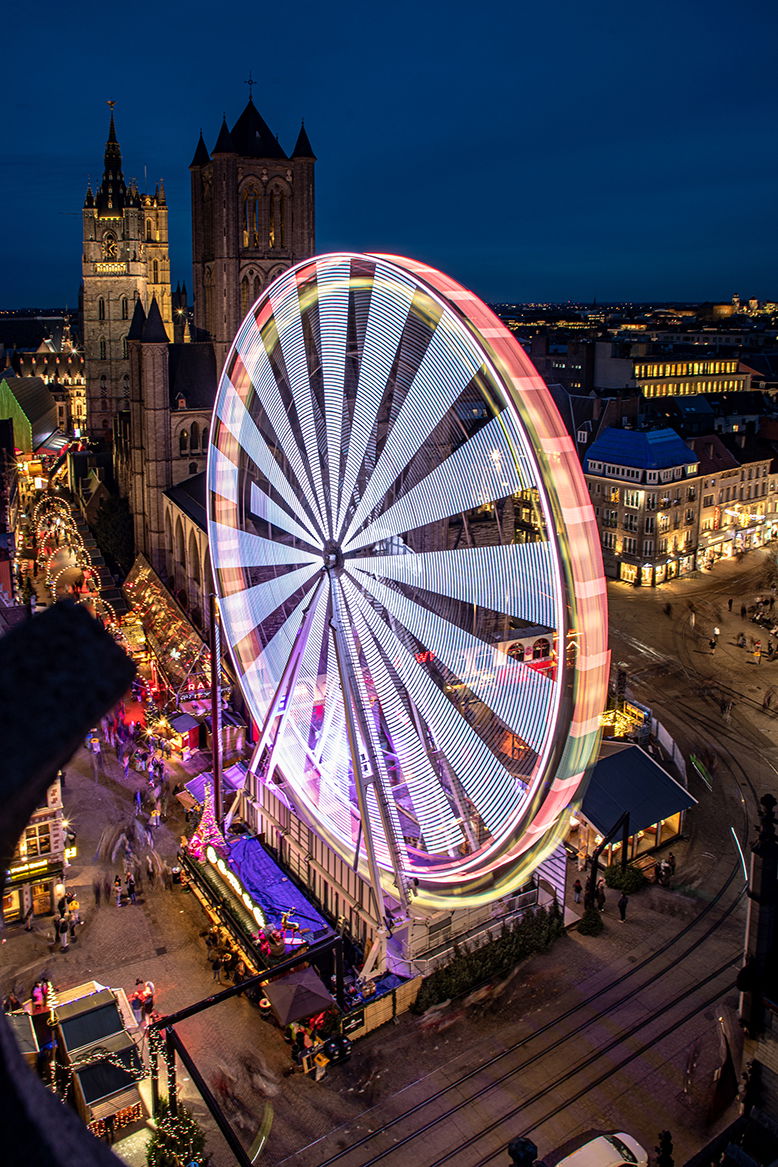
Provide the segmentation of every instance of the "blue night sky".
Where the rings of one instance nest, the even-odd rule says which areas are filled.
[[[440,2],[247,4],[230,1],[130,9],[87,1],[71,6],[44,0],[33,8],[14,3],[4,20],[0,307],[75,305],[80,277],[80,211],[88,178],[99,182],[108,123],[107,99],[113,98],[126,178],[164,178],[170,207],[172,276],[191,287],[189,165],[201,126],[212,149],[224,110],[232,126],[249,97],[244,80],[253,70],[255,104],[289,152],[303,116],[317,157],[317,249],[376,250],[408,254],[440,267],[488,300],[728,299],[732,294],[777,299],[775,212],[778,177],[774,67],[778,9],[775,3],[663,0],[647,5],[613,3]]]

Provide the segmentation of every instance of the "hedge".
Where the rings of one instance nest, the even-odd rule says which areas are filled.
[[[497,937],[478,947],[455,944],[451,961],[445,966],[437,970],[424,980],[412,1010],[416,1013],[422,1013],[431,1006],[467,993],[492,978],[507,975],[519,961],[535,953],[546,950],[564,930],[562,913],[555,902],[549,910],[541,906],[510,925],[504,923]]]
[[[604,874],[605,880],[608,887],[625,892],[629,895],[637,892],[647,885],[648,881],[642,870],[630,865],[623,869],[619,864],[607,867]]]

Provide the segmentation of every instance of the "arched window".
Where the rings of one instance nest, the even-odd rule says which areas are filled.
[[[198,464],[195,462],[190,462],[188,471],[190,475],[195,475],[198,471]]]
[[[159,283],[159,262],[155,259],[152,264],[152,282],[156,284]]]
[[[152,223],[150,219],[147,219],[145,224],[146,228],[146,241],[153,241],[152,228]]]
[[[245,191],[243,197],[243,213],[242,217],[243,235],[243,247],[253,247],[259,246],[259,232],[258,195],[256,187],[250,186]]]
[[[207,453],[208,441],[209,433],[208,426],[204,426],[202,430],[201,439],[201,449],[203,454]]]
[[[191,427],[190,442],[190,447],[193,453],[196,453],[199,447],[199,427],[197,422],[193,422]]]
[[[241,291],[240,295],[241,305],[241,316],[245,316],[248,310],[249,304],[249,281],[247,276],[244,276],[241,281]]]
[[[179,448],[181,456],[186,456],[188,453],[188,431],[185,429],[181,429],[179,437]]]
[[[279,246],[283,249],[286,245],[286,200],[284,194],[280,193],[278,197],[278,214],[279,224],[278,228],[279,234]]]
[[[261,289],[261,283],[260,279],[258,275],[255,275],[253,283],[253,300],[254,304],[259,298]]]
[[[128,301],[126,297],[122,297],[121,302],[121,317],[123,320],[127,320],[129,315],[128,305]]]
[[[127,336],[122,337],[122,355],[124,359],[128,358],[128,345]]]
[[[185,556],[185,545],[183,529],[180,519],[177,524],[176,534],[177,548],[177,562],[184,568],[186,561]]]
[[[100,338],[99,344],[100,360],[107,360],[107,351],[106,342],[104,338]]]
[[[268,197],[268,246],[273,249],[276,245],[276,197],[275,193],[271,191]]]
[[[103,297],[98,298],[98,321],[105,321],[105,301]]]

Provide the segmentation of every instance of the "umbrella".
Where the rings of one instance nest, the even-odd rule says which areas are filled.
[[[335,1001],[313,968],[309,967],[295,971],[288,975],[264,986],[264,991],[280,1024],[285,1026],[293,1022],[331,1008],[335,1005]]]

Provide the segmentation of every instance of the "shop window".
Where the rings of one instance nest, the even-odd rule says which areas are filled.
[[[2,909],[3,919],[4,923],[10,923],[21,918],[21,902],[20,891],[17,889],[9,889],[3,893],[3,905]]]
[[[26,851],[28,859],[49,854],[51,850],[51,840],[50,823],[28,825],[25,834]]]
[[[51,897],[52,881],[48,880],[32,883],[32,897],[33,911],[35,915],[46,915],[50,913],[52,909]]]

